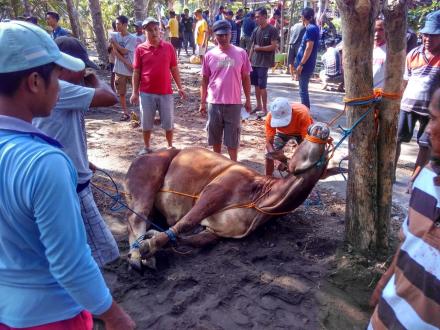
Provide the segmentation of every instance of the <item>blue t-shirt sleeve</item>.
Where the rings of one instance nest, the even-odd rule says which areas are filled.
[[[65,81],[60,80],[60,92],[58,101],[56,105],[56,109],[67,110],[80,110],[86,112],[89,108],[92,101],[95,93],[95,89],[78,85],[72,84]]]
[[[312,25],[314,26],[308,26],[305,33],[303,41],[304,40],[305,42],[309,41],[312,41],[316,43],[319,39],[319,30],[316,26]]]
[[[40,232],[40,240],[44,247],[50,270],[55,279],[71,296],[76,302],[92,313],[98,315],[109,309],[112,302],[112,298],[99,269],[92,257],[90,249],[87,243],[85,230],[80,211],[78,197],[75,189],[76,185],[76,173],[71,163],[59,150],[46,155],[36,162],[31,183],[31,196],[34,207],[35,220]]]

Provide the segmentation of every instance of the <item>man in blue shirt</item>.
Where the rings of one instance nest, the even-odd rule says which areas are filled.
[[[306,29],[306,31],[304,35],[296,58],[295,65],[296,72],[299,80],[299,92],[302,104],[310,108],[310,104],[308,88],[309,82],[315,68],[319,43],[319,28],[315,25],[314,10],[308,7],[303,9],[301,18]]]
[[[50,11],[46,13],[46,21],[48,25],[52,28],[52,31],[51,35],[53,39],[55,39],[62,36],[69,36],[71,33],[67,30],[59,26],[58,23],[60,18],[59,14],[55,12]]]
[[[255,17],[255,13],[253,12],[249,12],[251,13],[248,13],[243,21],[242,27],[242,31],[240,41],[240,47],[244,49],[249,53],[250,48],[252,44],[251,39],[252,33],[256,27]]]
[[[70,160],[62,151],[59,143],[31,125],[32,118],[49,115],[58,97],[60,67],[77,72],[84,69],[83,62],[61,52],[46,32],[33,24],[20,21],[0,22],[0,44],[7,44],[14,39],[14,47],[5,47],[0,54],[0,195],[2,199],[0,206],[0,328],[27,328],[41,325],[58,329],[91,329],[91,313],[106,322],[107,329],[134,329],[135,323],[113,300],[96,263],[92,257],[87,243],[76,191],[76,172]]]

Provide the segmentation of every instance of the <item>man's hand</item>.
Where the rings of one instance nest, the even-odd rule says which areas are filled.
[[[109,310],[97,317],[102,320],[103,320],[105,324],[106,330],[118,330],[122,329],[131,330],[135,329],[136,324],[126,312],[115,302],[113,302]]]
[[[297,68],[296,69],[296,73],[298,77],[301,75],[303,67],[302,64],[299,64]]]
[[[245,104],[244,106],[246,111],[249,113],[251,112],[251,102],[250,100],[246,100]]]
[[[131,97],[130,98],[130,103],[134,105],[140,104],[139,103],[139,93],[132,93]]]
[[[202,115],[206,115],[207,111],[206,110],[206,103],[201,103],[199,109],[199,110]]]
[[[96,165],[89,161],[89,168],[94,174],[98,168]]]
[[[86,87],[90,87],[95,88],[99,83],[98,79],[94,71],[86,71],[85,75],[84,76],[84,83]]]
[[[255,51],[259,51],[261,47],[262,46],[256,45],[255,45],[253,49]]]
[[[181,99],[185,100],[186,98],[186,94],[183,88],[179,88],[178,91],[179,95],[181,98]]]

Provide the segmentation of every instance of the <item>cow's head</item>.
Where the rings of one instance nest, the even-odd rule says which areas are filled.
[[[304,140],[295,150],[293,155],[288,165],[289,169],[289,172],[295,175],[303,173],[314,168],[315,167],[324,169],[327,164],[328,141],[330,134],[330,130],[327,124],[318,122],[311,125],[308,129],[308,135]]]

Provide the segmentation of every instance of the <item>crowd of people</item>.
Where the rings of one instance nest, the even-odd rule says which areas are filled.
[[[96,166],[88,161],[84,116],[90,107],[115,105],[119,101],[123,110],[121,121],[129,118],[127,99],[128,84],[132,84],[131,103],[139,106],[144,146],[138,155],[152,153],[151,136],[157,111],[169,148],[173,148],[174,111],[173,80],[182,99],[187,95],[180,78],[178,58],[182,47],[188,55],[188,46],[201,60],[200,112],[207,115],[207,139],[214,152],[220,153],[224,143],[232,161],[237,161],[242,113],[255,112],[265,118],[266,146],[266,175],[273,175],[274,160],[281,161],[286,143],[301,144],[312,122],[308,86],[317,62],[319,32],[311,7],[302,11],[301,22],[292,26],[289,63],[292,72],[298,75],[300,103],[291,103],[285,98],[277,98],[268,103],[267,87],[268,69],[273,67],[279,40],[279,14],[276,10],[270,19],[264,6],[246,14],[239,10],[236,14],[221,6],[212,23],[208,12],[198,8],[191,17],[187,8],[181,16],[171,10],[166,21],[150,17],[134,23],[135,33],[129,33],[129,19],[122,15],[117,17],[109,37],[109,49],[114,77],[110,85],[85,68],[97,69],[83,45],[58,25],[59,14],[47,12],[47,20],[52,29],[51,36],[34,24],[18,21],[0,22],[0,41],[3,45],[14,39],[16,46],[4,48],[0,55],[0,189],[2,200],[0,217],[0,329],[32,328],[40,325],[45,329],[91,329],[92,315],[104,321],[108,329],[134,329],[135,323],[113,300],[99,268],[119,257],[117,244],[99,212],[90,189],[90,181]],[[439,222],[438,218],[440,158],[440,10],[428,15],[422,31],[423,44],[408,52],[405,67],[405,82],[398,128],[398,143],[411,140],[416,122],[420,122],[418,137],[420,148],[417,171],[412,177],[413,189],[409,215],[403,226],[404,239],[389,270],[383,277],[373,295],[372,304],[377,306],[369,326],[373,328],[416,328],[440,325],[438,288],[440,279]],[[375,47],[373,57],[374,87],[383,86],[386,42],[382,19],[377,19],[375,27]],[[325,66],[322,78],[342,83],[339,53],[330,41],[323,59]],[[251,85],[255,88],[256,108],[251,108]],[[211,38],[216,46],[207,49]],[[169,42],[165,40],[164,30],[168,30]],[[421,256],[429,250],[429,259]]]

